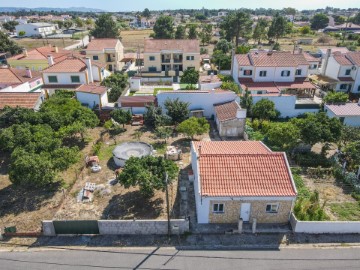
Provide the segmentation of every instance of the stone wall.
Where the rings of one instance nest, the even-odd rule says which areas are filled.
[[[167,220],[112,220],[99,220],[98,223],[100,234],[105,235],[140,234],[146,235],[157,234],[167,234],[168,230],[168,224]],[[182,219],[178,219],[174,220],[171,220],[171,234],[181,234],[185,232],[189,231],[189,221]]]
[[[231,137],[243,137],[245,128],[245,123],[246,119],[232,119],[234,120],[224,121],[220,122],[218,127],[220,136]]]
[[[240,213],[241,203],[251,203],[250,216],[250,223],[255,218],[257,219],[257,223],[287,223],[289,220],[289,216],[291,212],[292,204],[292,200],[286,201],[275,201],[271,200],[259,201],[245,200],[241,201],[235,200],[219,201],[215,200],[210,202],[209,207],[209,223],[237,223],[240,217]],[[278,213],[266,213],[266,205],[270,203],[279,203]],[[213,204],[218,203],[224,203],[224,213],[213,213]]]

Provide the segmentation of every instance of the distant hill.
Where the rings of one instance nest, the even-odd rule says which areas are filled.
[[[105,12],[104,10],[91,8],[81,7],[58,8],[40,7],[36,8],[16,7],[0,7],[0,12],[16,12],[24,10],[27,11],[33,11],[48,12],[52,11],[61,12]]]

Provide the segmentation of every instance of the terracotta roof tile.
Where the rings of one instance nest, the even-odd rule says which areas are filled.
[[[108,88],[104,86],[100,86],[99,84],[84,84],[75,90],[78,92],[81,92],[95,94],[102,94],[106,92],[107,92]]]
[[[284,67],[296,67],[299,65],[308,65],[307,61],[303,54],[294,54],[290,52],[284,51],[275,51],[271,52],[267,51],[252,51],[245,55],[236,55],[236,58],[240,66],[249,66],[272,67],[277,67],[275,66]]]
[[[63,48],[58,48],[58,52],[55,52],[55,47],[43,46],[45,47],[42,47],[36,48],[27,52],[28,56],[26,56],[23,54],[18,54],[8,59],[11,60],[46,60],[48,55],[50,54],[53,56],[54,62],[57,62],[61,60],[64,56],[68,56],[71,55],[72,51],[61,49]]]
[[[82,72],[86,70],[87,68],[85,61],[85,58],[81,57],[71,56],[69,56],[42,71],[44,73],[59,73],[78,72]],[[107,65],[99,63],[95,61],[91,61],[91,64],[98,67],[102,68]]]
[[[118,39],[100,38],[102,39],[92,39],[91,42],[87,45],[87,49],[85,50],[93,50],[98,51],[106,49],[111,49],[115,48],[118,42],[120,42],[120,40]]]
[[[333,56],[335,60],[336,61],[341,65],[353,65],[351,61],[346,57],[346,54],[335,53]]]
[[[195,151],[198,151],[200,145],[201,147],[201,153],[204,154],[254,154],[258,153],[262,154],[271,153],[270,149],[265,146],[262,142],[258,141],[193,141],[192,143]]]
[[[234,56],[236,57],[236,58],[239,64],[239,65],[244,66],[252,66],[251,61],[250,63],[249,55],[247,54],[239,54]]]
[[[355,80],[351,77],[338,77],[338,80],[342,82],[352,82]]]
[[[25,108],[34,109],[35,106],[41,95],[41,93],[39,92],[17,92],[13,93],[7,92],[0,92],[0,109],[2,109],[6,106],[15,107],[19,106]]]
[[[7,85],[18,85],[23,83],[26,82],[32,81],[37,79],[41,76],[40,72],[36,71],[31,71],[32,73],[32,78],[28,77],[25,69],[5,68],[0,68],[0,84]]]
[[[328,109],[333,112],[336,116],[342,117],[349,116],[360,116],[360,105],[357,103],[345,103],[347,104],[335,105],[326,105],[327,109]]]
[[[252,142],[252,145],[247,142],[228,142],[222,145],[220,150],[214,151],[208,150],[213,148],[205,145],[216,142],[199,142],[202,146],[200,155],[198,160],[199,168],[201,195],[204,196],[220,197],[237,196],[280,196],[296,196],[296,192],[286,158],[285,153],[274,153],[265,148],[258,142]],[[257,148],[262,149],[258,153],[250,147],[257,144]],[[242,144],[245,146],[241,148],[239,152],[234,151]]]
[[[355,65],[360,66],[360,53],[359,51],[357,52],[350,52],[346,54],[347,56]]]
[[[216,116],[217,117],[219,121],[225,121],[233,119],[235,119],[237,114],[237,111],[241,109],[238,103],[234,101],[225,103],[221,104],[218,104],[214,105]]]
[[[198,40],[189,40],[167,39],[145,39],[144,53],[149,53],[160,52],[163,50],[181,50],[186,53],[200,53],[200,44]]]

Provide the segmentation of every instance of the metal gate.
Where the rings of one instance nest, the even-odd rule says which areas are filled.
[[[58,234],[99,234],[99,229],[97,220],[69,220],[63,221],[65,220],[61,221],[53,221],[53,224],[55,229],[55,233]]]

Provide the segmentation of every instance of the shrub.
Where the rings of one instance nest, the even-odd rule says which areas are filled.
[[[312,152],[306,152],[304,153],[296,153],[294,157],[295,162],[300,166],[307,167],[317,167],[319,166],[327,168],[332,166],[333,165],[333,161],[320,154],[319,154]]]
[[[98,142],[92,146],[92,149],[93,155],[99,155],[101,148],[102,145],[101,142]]]

